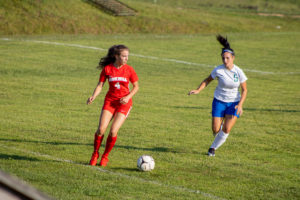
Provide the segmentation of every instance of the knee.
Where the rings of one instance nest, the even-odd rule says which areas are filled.
[[[118,132],[116,129],[112,129],[111,128],[110,133],[109,135],[113,137],[117,136]]]
[[[231,130],[231,129],[227,127],[223,127],[222,130],[223,132],[229,134],[229,133]]]
[[[95,134],[100,135],[100,136],[105,134],[106,129],[102,128],[98,128]]]
[[[220,131],[220,127],[212,127],[212,130],[214,134],[216,134]]]

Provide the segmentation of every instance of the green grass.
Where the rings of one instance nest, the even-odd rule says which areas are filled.
[[[196,9],[203,8],[212,10],[216,10],[242,12],[254,12],[275,13],[279,13],[291,15],[299,15],[300,2],[296,0],[288,0],[284,1],[276,0],[245,0],[241,1],[233,0],[222,1],[218,0],[203,0],[199,1],[191,0],[175,0],[177,1],[171,0],[125,0],[129,2],[132,1],[139,1],[146,2],[150,4],[155,4],[163,6],[168,6],[177,8],[181,8]]]
[[[243,1],[233,0],[227,1],[207,0],[203,1],[187,0],[182,1],[160,0],[155,4],[149,0],[123,0],[123,2],[139,11],[136,17],[114,17],[98,9],[92,5],[86,0],[66,0],[62,1],[46,0],[24,0],[20,1],[16,0],[0,0],[0,35],[7,35],[74,34],[117,34],[128,33],[135,34],[140,33],[171,34],[193,34],[204,33],[209,34],[219,32],[283,32],[300,31],[300,26],[299,13],[300,15],[299,1],[281,1],[271,0]],[[285,14],[285,17],[272,17],[258,16],[259,12]]]
[[[210,73],[214,66],[220,64],[220,46],[213,35],[144,35],[84,36],[40,36],[12,37],[12,40],[0,40],[0,165],[1,169],[22,179],[51,196],[58,199],[216,199],[217,197],[225,199],[299,199],[300,195],[299,172],[300,142],[300,96],[299,87],[300,81],[299,32],[283,32],[279,33],[235,33],[227,34],[237,54],[236,63],[246,72],[249,94],[244,106],[244,115],[238,120],[227,141],[216,153],[216,157],[210,158],[205,155],[213,139],[211,132],[211,104],[216,81],[197,96],[187,96],[188,91],[195,88]],[[131,55],[129,61],[139,75],[140,90],[134,98],[134,106],[132,112],[120,131],[117,143],[110,156],[110,163],[105,169],[87,166],[93,147],[93,134],[97,127],[100,111],[107,87],[91,106],[85,105],[86,100],[91,94],[97,82],[99,71],[95,69],[99,59],[107,52],[76,47],[38,43],[33,41],[44,41],[91,46],[107,49],[113,44],[123,43],[129,46],[132,54],[158,57],[158,59],[144,58]],[[151,173],[143,173],[136,170],[136,163],[138,156],[148,154],[154,157],[157,166]],[[191,65],[165,60],[167,58],[202,64],[203,66]],[[270,74],[262,72],[274,72]]]

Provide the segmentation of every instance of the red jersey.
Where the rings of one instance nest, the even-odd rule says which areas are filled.
[[[102,71],[100,75],[99,82],[105,82],[107,78],[108,79],[109,85],[109,90],[106,95],[105,99],[110,100],[118,100],[123,97],[129,94],[130,93],[129,86],[129,81],[132,83],[138,81],[138,77],[136,73],[132,67],[126,64],[124,65],[120,68],[116,68],[113,64],[108,64],[110,65],[105,66]]]

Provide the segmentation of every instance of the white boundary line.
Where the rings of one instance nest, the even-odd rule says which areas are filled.
[[[153,56],[148,56],[137,54],[131,53],[130,55],[132,56],[150,59],[178,63],[189,65],[198,66],[208,68],[212,68],[216,67],[216,66],[205,64],[191,62],[180,60],[165,58],[161,58]],[[76,44],[72,44],[55,42],[46,41],[32,40],[21,40],[23,41],[37,43],[48,44],[62,46],[75,47],[89,49],[104,51],[107,51],[107,49],[100,48],[91,46],[88,46]],[[256,70],[248,69],[242,69],[245,71],[261,74],[268,75],[268,74],[275,75],[279,75],[300,74],[300,72],[272,72]],[[1,40],[6,41],[11,41],[14,39],[6,38],[1,38]]]
[[[184,192],[193,193],[199,194],[205,197],[207,197],[214,200],[227,200],[214,195],[213,195],[209,193],[203,192],[199,190],[195,190],[187,188],[181,186],[177,186],[166,184],[156,181],[148,180],[141,178],[120,173],[100,168],[101,167],[94,167],[89,165],[85,165],[80,163],[77,163],[71,160],[68,160],[54,157],[46,154],[42,154],[38,152],[29,151],[25,149],[21,149],[13,147],[5,146],[7,145],[0,144],[0,148],[1,147],[8,149],[11,149],[36,156],[39,157],[43,157],[48,159],[57,161],[62,162],[78,165],[95,170],[105,173],[111,174],[115,176],[121,177],[126,179],[130,179],[141,182],[155,185],[165,187],[170,189],[179,190]]]

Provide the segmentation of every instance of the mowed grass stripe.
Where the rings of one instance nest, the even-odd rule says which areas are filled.
[[[129,55],[134,56],[144,58],[157,60],[171,62],[183,64],[196,66],[208,68],[213,68],[217,66],[215,66],[201,63],[197,63],[180,60],[167,58],[162,58],[154,56],[148,56],[132,53]],[[102,51],[107,51],[107,49],[100,48],[98,47],[88,46],[77,44],[73,44],[54,42],[47,41],[31,40],[24,40],[22,41],[28,42],[56,45],[60,46],[75,47],[89,49],[97,50]],[[300,74],[300,72],[279,72],[265,71],[255,70],[244,68],[243,70],[246,72],[250,72],[267,75],[269,74],[272,75],[280,74],[281,75],[296,74]],[[5,41],[9,41],[13,39],[7,38],[1,38],[1,40]]]

